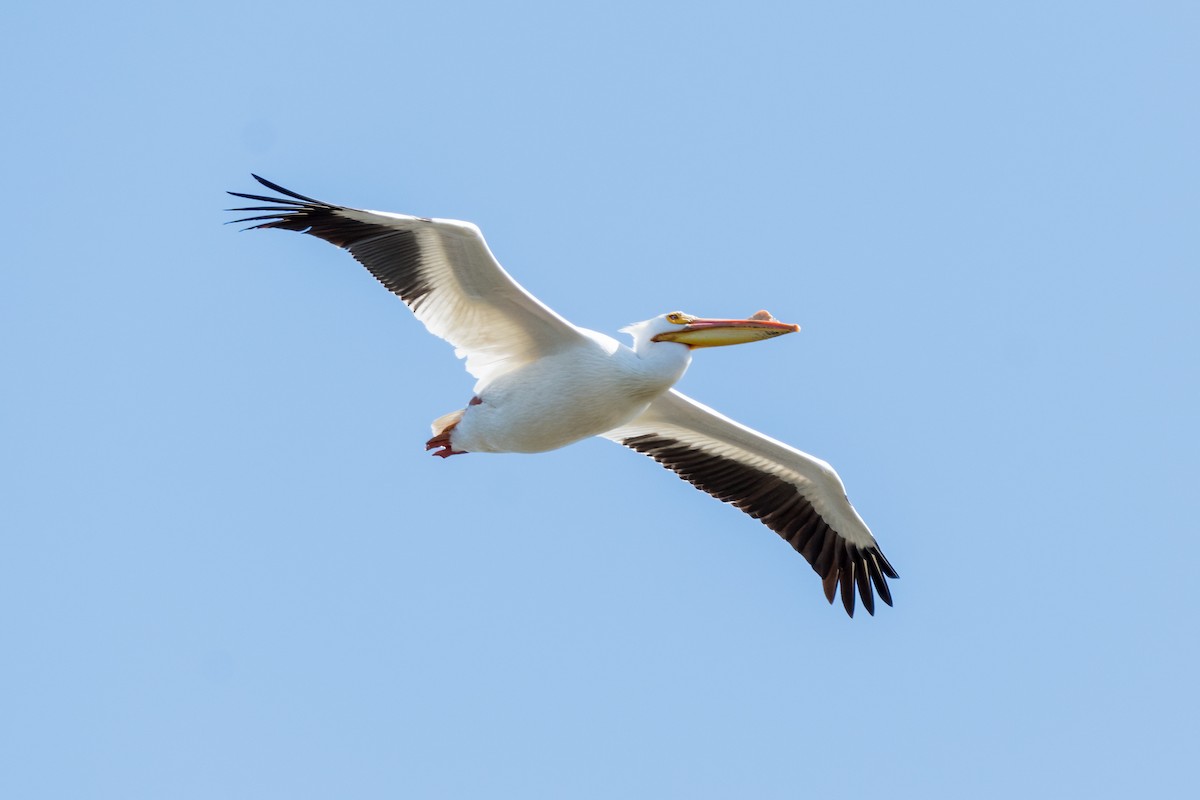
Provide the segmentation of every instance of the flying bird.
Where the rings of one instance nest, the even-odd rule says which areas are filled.
[[[333,205],[303,196],[255,175],[256,181],[284,197],[229,192],[233,196],[268,204],[229,210],[266,213],[233,221],[255,223],[249,229],[276,228],[310,234],[346,250],[407,305],[431,333],[451,343],[477,381],[467,406],[435,419],[426,448],[441,458],[473,452],[545,452],[597,435],[647,455],[703,491],[746,512],[780,535],[812,565],[831,604],[838,591],[847,614],[854,616],[856,590],[865,610],[874,615],[874,592],[889,606],[893,603],[886,579],[899,577],[848,499],[839,476],[827,463],[729,419],[672,388],[688,368],[694,349],[760,341],[800,330],[761,311],[746,319],[710,319],[675,311],[623,328],[632,338],[632,346],[568,322],[521,287],[495,259],[478,228],[469,222],[419,217]]]

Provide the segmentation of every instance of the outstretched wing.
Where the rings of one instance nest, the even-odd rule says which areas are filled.
[[[828,464],[736,422],[672,389],[655,400],[643,414],[621,427],[605,433],[605,437],[650,456],[708,494],[732,504],[766,524],[802,554],[821,578],[827,599],[832,603],[839,584],[842,602],[848,614],[853,616],[856,589],[867,612],[874,615],[873,588],[888,606],[893,604],[886,579],[899,576],[880,551],[876,540],[848,500],[841,479]]]
[[[293,192],[255,175],[257,182],[287,197],[282,198],[232,192],[228,194],[268,204],[230,210],[271,212],[234,221],[258,223],[251,228],[278,228],[311,234],[347,250],[387,288],[403,300],[430,332],[453,344],[480,388],[496,375],[556,351],[582,337],[577,329],[526,291],[497,262],[476,225],[456,220],[432,219],[332,205]]]

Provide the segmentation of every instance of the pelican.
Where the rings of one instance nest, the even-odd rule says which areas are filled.
[[[525,290],[497,262],[476,225],[458,220],[426,218],[339,206],[305,197],[253,174],[255,181],[284,197],[232,192],[228,194],[268,205],[229,209],[238,212],[269,212],[232,221],[255,223],[246,229],[282,229],[310,234],[346,250],[413,311],[431,333],[451,343],[477,381],[467,406],[435,419],[426,449],[443,458],[473,452],[545,452],[597,435],[649,456],[705,492],[744,511],[781,536],[811,564],[831,605],[838,590],[845,610],[852,618],[857,594],[868,613],[874,615],[874,592],[888,605],[893,604],[886,578],[899,578],[847,497],[841,479],[829,464],[738,423],[671,388],[689,367],[694,349],[759,341],[798,331],[800,326],[780,322],[763,310],[746,319],[709,319],[675,311],[623,328],[633,339],[629,347],[606,335],[571,324]]]

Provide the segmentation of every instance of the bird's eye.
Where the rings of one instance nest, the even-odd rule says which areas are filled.
[[[687,320],[686,315],[681,312],[672,312],[666,316],[667,321],[676,324],[686,324]]]

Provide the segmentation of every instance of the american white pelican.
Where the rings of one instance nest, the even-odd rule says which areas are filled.
[[[270,204],[230,210],[270,212],[235,221],[258,223],[251,228],[278,228],[311,234],[346,250],[407,304],[429,331],[451,343],[477,381],[468,406],[436,419],[426,448],[443,457],[470,452],[542,452],[598,435],[650,456],[698,488],[762,521],[802,554],[821,578],[830,604],[839,585],[844,609],[853,617],[856,587],[864,608],[874,614],[873,587],[886,604],[893,603],[885,577],[898,578],[868,528],[848,500],[841,479],[827,463],[752,430],[672,389],[690,364],[693,348],[753,342],[800,330],[761,312],[747,319],[703,319],[676,311],[622,329],[634,339],[630,348],[601,333],[574,326],[524,290],[496,261],[478,228],[471,223],[349,208],[316,201],[253,175],[258,182],[286,198],[231,192],[235,196]]]

